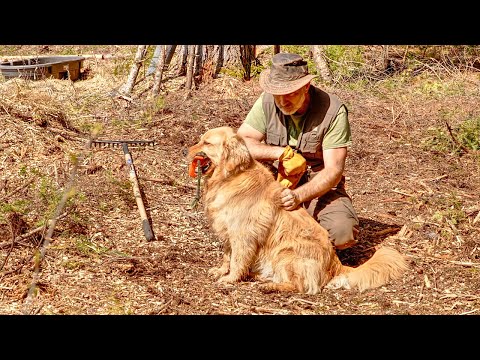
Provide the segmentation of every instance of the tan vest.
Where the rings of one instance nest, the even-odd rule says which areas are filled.
[[[307,166],[311,175],[323,169],[324,165],[323,160],[322,141],[331,123],[335,118],[339,109],[343,104],[337,96],[326,92],[313,86],[310,86],[310,93],[311,99],[307,115],[303,122],[303,128],[299,135],[296,149],[300,152],[307,161]],[[263,99],[263,108],[267,121],[266,137],[265,142],[270,145],[284,146],[288,146],[288,134],[286,124],[285,115],[275,106],[274,97],[270,93],[265,93]],[[273,164],[275,166],[277,162]]]

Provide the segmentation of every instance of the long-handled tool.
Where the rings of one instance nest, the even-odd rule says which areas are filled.
[[[132,157],[129,150],[128,145],[137,146],[154,146],[154,140],[93,140],[92,142],[93,146],[100,147],[122,146],[129,173],[129,177],[133,188],[134,194],[141,218],[143,231],[147,241],[152,241],[154,237],[147,215],[141,194],[139,184]]]

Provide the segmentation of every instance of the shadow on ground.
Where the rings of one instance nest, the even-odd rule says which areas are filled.
[[[401,228],[401,226],[394,224],[390,224],[359,217],[360,232],[358,238],[358,244],[351,248],[337,251],[337,253],[342,263],[342,264],[355,267],[360,265],[369,259],[375,252],[377,246],[381,245],[385,238],[396,234]]]

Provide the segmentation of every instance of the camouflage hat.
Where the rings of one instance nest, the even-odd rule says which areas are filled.
[[[272,59],[272,64],[270,68],[263,71],[260,75],[259,84],[265,92],[275,95],[283,95],[291,93],[299,89],[308,83],[317,76],[308,73],[307,63],[300,55],[291,53],[276,53]]]

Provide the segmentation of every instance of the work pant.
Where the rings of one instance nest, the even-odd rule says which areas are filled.
[[[312,216],[329,232],[329,238],[337,249],[341,250],[352,246],[356,244],[359,231],[359,220],[352,203],[351,199],[347,194],[344,188],[336,188],[331,190],[321,197],[306,202],[301,205],[308,211],[308,213]]]

